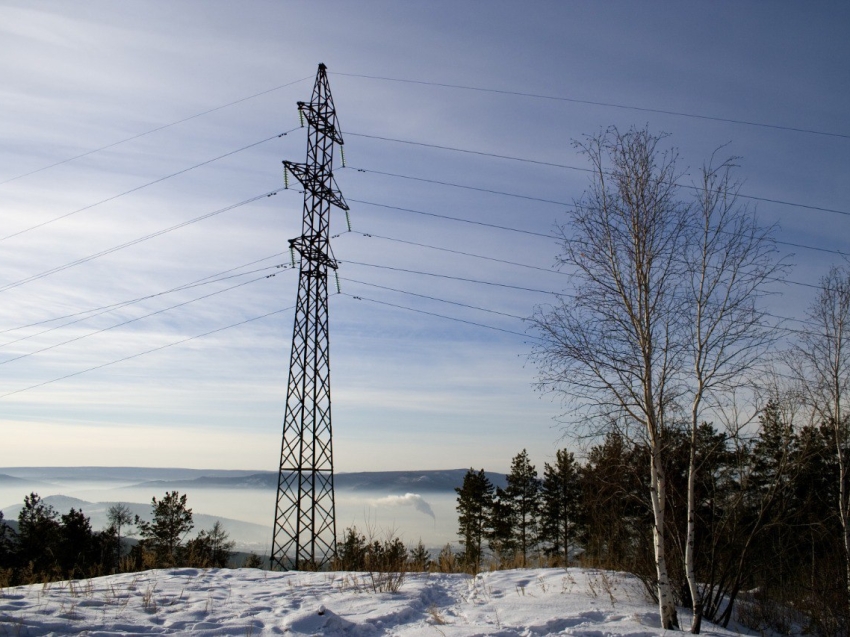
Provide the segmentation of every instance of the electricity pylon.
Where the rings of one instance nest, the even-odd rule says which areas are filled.
[[[304,187],[304,199],[302,235],[289,241],[291,250],[300,254],[300,270],[284,421],[271,561],[271,567],[292,570],[315,570],[327,565],[336,553],[336,538],[331,412],[328,318],[328,270],[338,268],[329,244],[330,208],[332,204],[347,211],[348,207],[337,187],[332,172],[334,144],[343,145],[324,64],[320,63],[310,103],[298,102],[299,116],[308,123],[308,143],[306,164],[284,161],[285,180],[291,172]]]

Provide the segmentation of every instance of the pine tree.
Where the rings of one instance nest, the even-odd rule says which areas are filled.
[[[58,550],[60,526],[57,520],[57,512],[48,504],[44,503],[37,493],[32,493],[24,498],[24,506],[18,514],[19,554],[22,564],[31,563],[34,573],[41,573],[55,568]]]
[[[221,525],[220,521],[216,520],[213,526],[209,531],[203,530],[193,539],[187,542],[184,552],[186,558],[182,560],[188,566],[222,568],[226,568],[230,560],[235,542],[229,540],[229,535]]]
[[[493,485],[486,476],[483,469],[477,472],[470,468],[464,477],[462,486],[454,490],[458,493],[457,501],[458,521],[459,525],[458,534],[464,547],[463,560],[467,566],[473,568],[477,572],[480,568],[482,553],[482,543],[488,529],[489,516],[493,503]]]
[[[178,563],[178,553],[185,535],[194,528],[192,520],[192,509],[186,507],[187,498],[185,494],[181,496],[176,490],[167,493],[160,502],[154,497],[151,502],[153,518],[151,522],[142,521],[139,516],[135,516],[135,522],[143,539],[154,551],[158,565],[165,566],[172,566]]]
[[[15,556],[15,544],[14,546],[15,536],[11,527],[6,524],[2,510],[0,512],[0,569],[9,568],[13,566],[13,559]]]
[[[487,535],[489,548],[498,556],[503,564],[512,560],[516,549],[515,532],[515,512],[509,497],[501,487],[496,487],[489,518]]]
[[[365,558],[367,547],[366,537],[359,533],[356,527],[347,527],[344,532],[344,539],[338,542],[337,557],[338,569],[346,571],[358,571],[365,569]]]
[[[529,461],[527,452],[524,448],[512,461],[511,470],[507,477],[507,486],[505,490],[507,501],[513,512],[514,532],[516,547],[516,552],[522,566],[526,565],[528,554],[534,550],[538,543],[538,530],[540,499],[540,482],[537,476],[536,468]]]
[[[429,572],[432,564],[431,555],[420,538],[418,543],[409,553],[409,558],[411,570],[422,572]]]
[[[59,541],[58,562],[63,573],[70,577],[82,577],[88,574],[90,569],[98,562],[97,547],[97,539],[92,529],[89,518],[85,516],[81,510],[72,509],[68,513],[61,516],[61,524],[59,534]]]
[[[560,558],[563,564],[569,564],[570,548],[574,541],[581,500],[581,488],[578,475],[578,467],[573,454],[563,449],[557,451],[554,466],[544,463],[544,474],[541,492],[542,500],[540,535],[542,540],[548,544],[546,551],[551,556]]]

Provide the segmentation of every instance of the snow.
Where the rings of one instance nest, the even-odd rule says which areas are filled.
[[[0,635],[85,635],[89,637],[122,635],[169,634],[258,636],[263,635],[343,635],[360,636],[382,635],[446,637],[574,635],[585,637],[670,635],[658,627],[658,614],[636,579],[626,574],[582,569],[535,569],[488,572],[475,577],[459,574],[407,574],[398,592],[373,592],[369,573],[284,573],[250,569],[190,569],[184,568],[133,573],[75,581],[0,589]],[[704,625],[704,635],[740,635],[742,630],[729,631],[709,625]],[[680,611],[680,621],[687,622],[690,618]]]

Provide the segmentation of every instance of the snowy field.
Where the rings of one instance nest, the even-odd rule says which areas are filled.
[[[588,637],[670,635],[659,629],[657,611],[646,599],[639,581],[620,573],[575,569],[533,569],[484,573],[474,578],[457,574],[408,574],[397,593],[373,592],[368,574],[336,573],[274,573],[253,569],[222,570],[170,569],[43,585],[0,589],[0,635],[84,635],[88,637],[142,634],[172,634],[249,636],[270,635],[387,635],[441,637],[574,635]],[[739,628],[733,632],[704,624],[704,635],[729,635],[752,634]],[[691,618],[680,611],[681,622]]]

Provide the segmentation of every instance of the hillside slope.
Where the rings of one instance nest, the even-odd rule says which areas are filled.
[[[30,635],[68,634],[111,635],[166,634],[219,635],[383,635],[440,637],[573,635],[586,637],[606,635],[651,637],[666,634],[658,626],[657,610],[645,598],[639,581],[624,574],[580,569],[536,569],[484,573],[476,577],[454,574],[408,574],[398,593],[373,593],[368,575],[347,573],[273,573],[252,569],[224,570],[172,569],[105,577],[86,581],[9,588],[0,591],[0,633]],[[714,636],[749,634],[705,625],[703,635]]]

